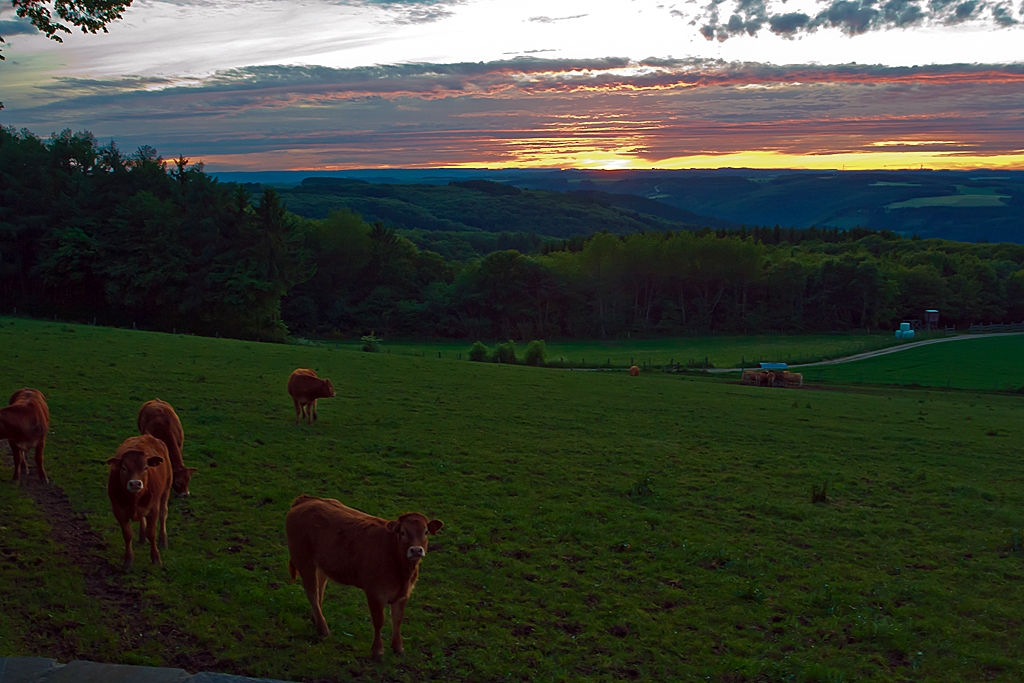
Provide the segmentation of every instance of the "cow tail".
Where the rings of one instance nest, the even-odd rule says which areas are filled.
[[[294,582],[298,577],[298,571],[291,559],[289,559],[288,566],[289,573],[292,581]]]

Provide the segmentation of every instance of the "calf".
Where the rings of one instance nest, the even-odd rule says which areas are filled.
[[[13,456],[14,466],[13,480],[17,482],[22,473],[27,474],[28,469],[25,455],[29,449],[34,448],[36,469],[39,479],[45,483],[49,481],[43,465],[44,446],[49,425],[49,411],[43,394],[36,389],[23,388],[12,394],[8,406],[0,409],[0,440],[7,439]]]
[[[292,373],[288,381],[287,388],[289,393],[293,399],[296,413],[296,426],[300,421],[300,417],[306,415],[308,424],[317,419],[317,399],[335,397],[335,392],[329,379],[319,379],[314,371],[310,369],[299,368]]]
[[[330,632],[324,619],[321,607],[327,581],[358,587],[365,591],[374,630],[371,652],[376,657],[383,653],[382,629],[385,603],[390,604],[393,626],[391,646],[395,653],[404,652],[400,630],[406,604],[417,580],[420,562],[427,552],[427,534],[435,534],[444,526],[440,520],[431,520],[419,513],[407,513],[391,521],[372,516],[346,506],[335,500],[301,495],[293,502],[286,518],[286,530],[289,552],[289,572],[293,581],[300,576],[313,613],[314,623],[320,635],[326,637]]]
[[[137,423],[140,434],[150,434],[163,442],[167,448],[173,473],[173,490],[182,497],[190,495],[188,487],[191,477],[199,470],[184,466],[182,455],[184,435],[180,420],[171,405],[159,399],[154,399],[143,404],[138,415]]]
[[[163,547],[167,548],[166,518],[173,474],[167,448],[161,440],[148,434],[136,437],[130,437],[121,444],[114,457],[109,459],[108,494],[114,515],[120,525],[125,543],[124,567],[126,571],[133,566],[133,558],[131,521],[139,522],[139,535],[149,539],[151,563],[161,564],[160,552],[157,548],[157,526],[159,522],[160,542]]]

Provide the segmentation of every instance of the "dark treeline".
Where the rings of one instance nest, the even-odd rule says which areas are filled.
[[[925,308],[939,308],[944,325],[1024,319],[1024,246],[907,239],[888,232],[751,228],[579,236],[560,242],[521,233],[502,238],[515,247],[461,260],[418,247],[390,226],[367,222],[351,211],[336,211],[322,220],[304,219],[286,212],[279,196],[267,189],[256,199],[242,186],[218,183],[183,159],[167,164],[148,147],[125,157],[113,144],[99,147],[89,134],[63,133],[44,141],[24,132],[0,130],[0,302],[36,314],[125,324],[134,321],[159,329],[277,339],[286,333],[360,335],[372,330],[383,336],[523,339],[786,331],[797,332],[892,328],[902,320],[921,317]]]
[[[249,194],[236,185],[220,184],[184,159],[168,165],[148,146],[126,157],[113,143],[99,147],[91,134],[66,131],[44,142],[29,133],[0,128],[0,297],[6,313],[18,305],[30,313],[86,319],[96,316],[119,325],[136,321],[149,326],[221,335],[281,338],[286,332],[279,315],[281,298],[292,286],[308,278],[301,220],[286,212],[277,195],[267,190],[255,205]]]

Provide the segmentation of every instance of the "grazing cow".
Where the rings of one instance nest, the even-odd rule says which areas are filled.
[[[795,373],[787,371],[783,371],[782,376],[783,382],[785,386],[792,386],[803,387],[803,377],[802,373]]]
[[[131,521],[139,522],[139,535],[149,539],[151,561],[155,564],[161,564],[160,554],[157,548],[157,527],[159,523],[160,545],[167,547],[166,519],[173,475],[166,445],[160,439],[148,434],[126,439],[117,450],[115,457],[109,459],[108,493],[114,515],[120,525],[125,543],[124,567],[126,571],[132,567],[133,558]]]
[[[420,562],[427,552],[427,534],[435,534],[444,526],[440,520],[431,520],[419,513],[407,513],[391,521],[372,516],[346,506],[335,500],[302,495],[295,499],[286,517],[286,532],[289,551],[289,573],[293,581],[300,575],[313,613],[314,623],[320,635],[326,637],[330,632],[324,619],[321,607],[327,581],[358,587],[365,592],[374,629],[371,651],[374,656],[382,655],[384,649],[381,633],[385,615],[383,606],[390,603],[393,624],[391,647],[396,654],[404,651],[400,630],[406,604],[417,580]]]
[[[308,424],[317,419],[317,399],[335,397],[335,392],[329,379],[319,379],[314,371],[310,369],[299,368],[292,372],[287,385],[288,391],[293,398],[296,414],[296,426],[300,421],[300,417],[306,415]]]
[[[629,372],[630,376],[635,377],[639,375],[640,373],[640,368],[634,365],[629,368]]]
[[[189,495],[188,486],[191,478],[199,469],[184,467],[182,456],[184,435],[180,420],[171,405],[159,399],[154,399],[143,404],[138,415],[137,423],[140,434],[149,434],[161,440],[167,448],[173,472],[173,490],[179,495],[184,497]]]
[[[773,371],[767,371],[764,373],[765,377],[765,385],[769,387],[774,387],[776,380],[776,373]]]
[[[43,394],[36,389],[22,388],[12,395],[8,405],[0,410],[0,440],[7,439],[13,456],[14,466],[13,480],[17,482],[22,473],[27,474],[28,469],[25,455],[29,449],[34,448],[36,469],[39,479],[45,483],[49,482],[43,464],[44,447],[49,425],[49,411]]]
[[[759,384],[758,376],[758,372],[753,370],[743,370],[741,377],[741,383],[747,385],[752,385]]]

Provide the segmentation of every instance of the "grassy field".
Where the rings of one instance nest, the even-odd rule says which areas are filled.
[[[852,383],[923,386],[991,390],[1014,390],[1024,387],[1024,335],[1000,337],[977,337],[959,341],[928,345],[870,359],[835,365],[806,368],[802,370],[806,380],[825,384]]]
[[[548,361],[578,367],[584,364],[589,367],[605,366],[620,367],[651,365],[658,367],[674,362],[685,366],[690,363],[701,364],[706,360],[714,367],[748,367],[760,361],[810,362],[884,348],[904,343],[890,334],[839,334],[835,335],[755,335],[743,337],[732,336],[639,340],[547,342]],[[385,340],[384,353],[438,358],[467,359],[471,344],[463,342],[393,342]],[[337,349],[358,350],[360,344],[349,342],[333,343]],[[519,357],[525,352],[526,343],[516,346]],[[495,342],[487,345],[493,353]]]
[[[43,655],[200,668],[295,680],[426,681],[640,680],[783,681],[1020,681],[1024,675],[1024,558],[1019,541],[1024,518],[1020,455],[1024,440],[1024,405],[1018,395],[868,387],[843,390],[766,390],[690,375],[561,372],[442,359],[251,343],[3,319],[0,333],[0,395],[27,384],[46,392],[53,417],[46,468],[82,522],[70,532],[54,523],[55,487],[10,484],[10,456],[5,456],[0,484],[0,655]],[[330,585],[324,606],[332,637],[318,642],[301,587],[288,581],[282,520],[293,497],[302,492],[331,497],[386,518],[414,509],[444,520],[405,616],[406,657],[370,661],[368,614],[360,590]],[[122,544],[105,495],[106,459],[133,430],[139,405],[156,396],[173,403],[185,424],[185,463],[199,468],[188,500],[173,500],[163,568],[152,568],[141,552],[134,574],[119,573]],[[339,397],[321,402],[318,425],[296,427],[284,382],[296,366],[312,367],[333,381]],[[92,528],[102,537],[88,553],[74,545]],[[827,502],[811,503],[811,488],[828,483]]]

